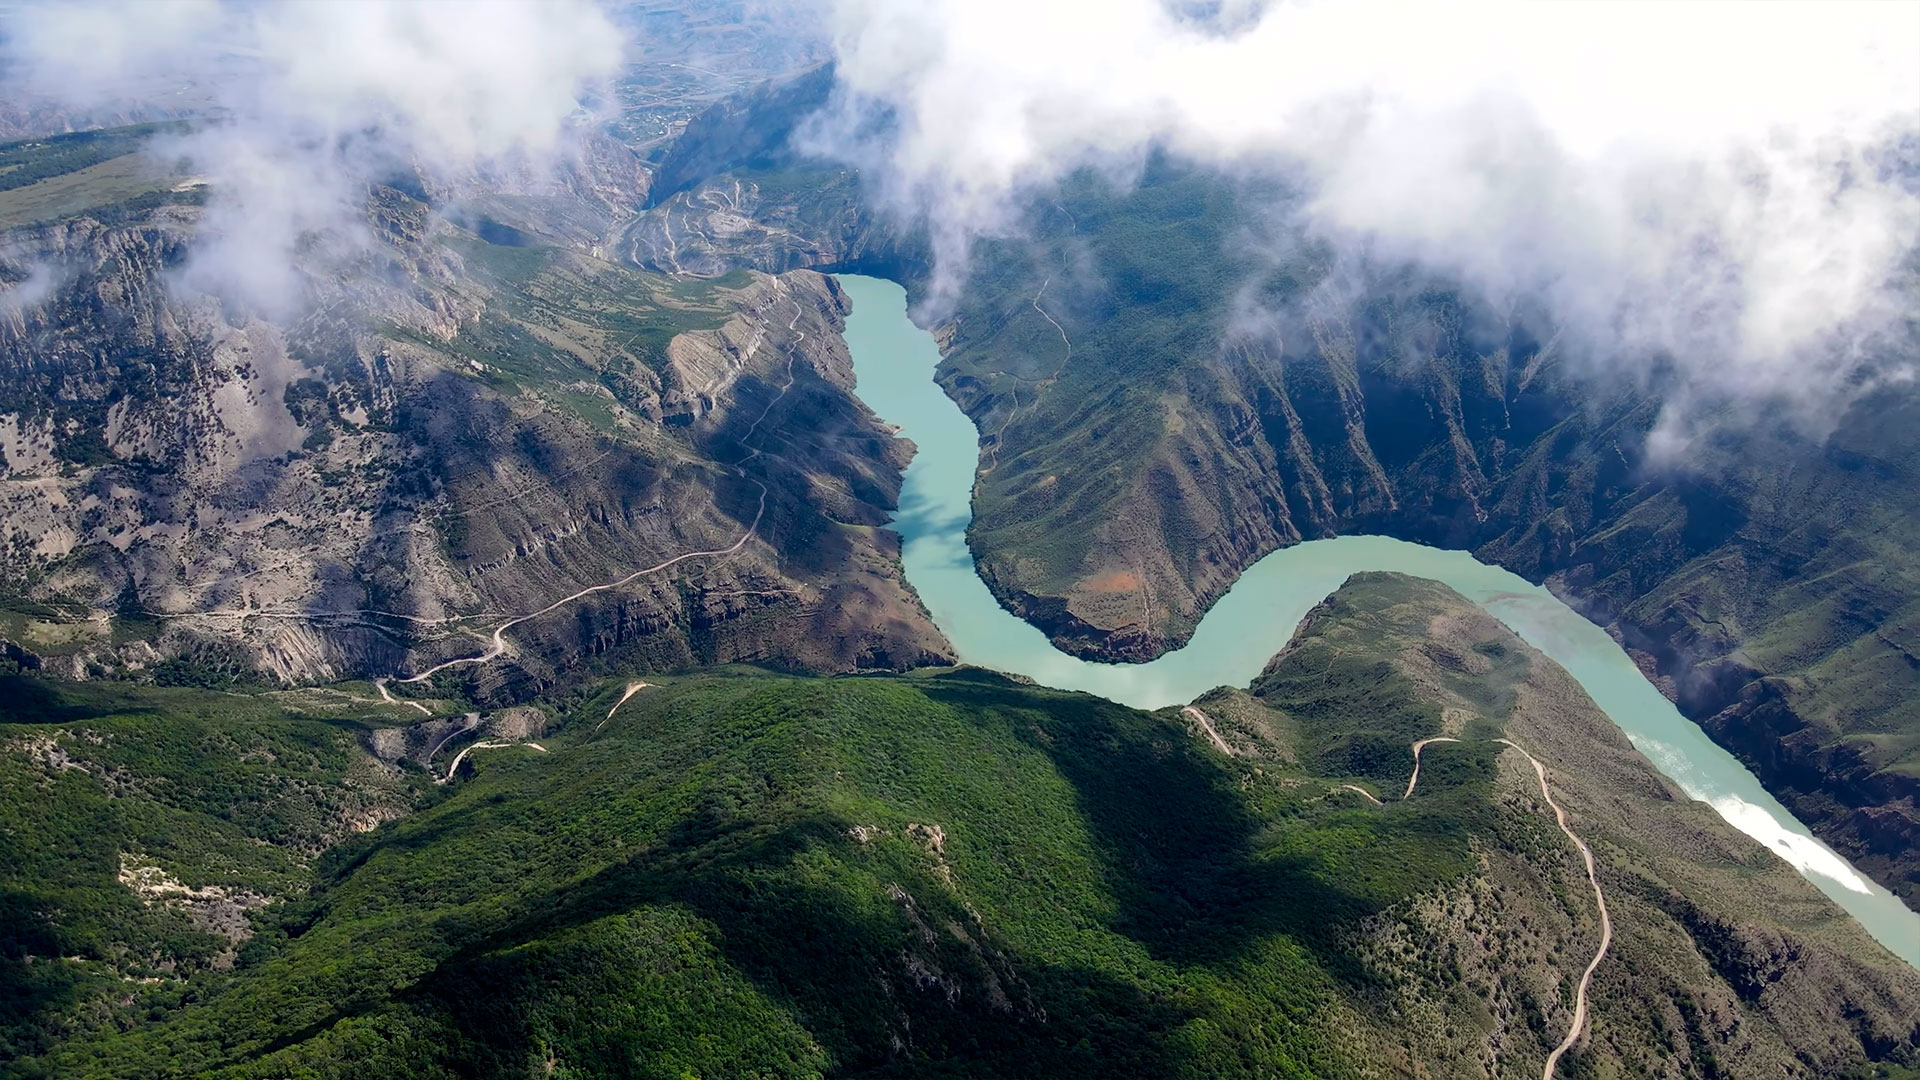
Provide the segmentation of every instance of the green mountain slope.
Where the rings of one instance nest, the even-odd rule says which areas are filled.
[[[1396,800],[1411,764],[1406,739],[1451,732],[1472,740],[1504,732],[1550,762],[1580,761],[1591,777],[1554,771],[1556,791],[1599,857],[1616,918],[1616,945],[1596,980],[1592,1027],[1561,1075],[1815,1076],[1913,1056],[1920,978],[1885,954],[1781,863],[1666,787],[1562,674],[1443,588],[1382,574],[1357,579],[1322,609],[1251,691],[1222,690],[1199,703],[1232,753],[1221,753],[1178,709],[1152,714],[969,670],[819,680],[720,670],[548,705],[563,727],[532,744],[475,748],[431,806],[329,850],[303,893],[264,911],[231,970],[206,969],[136,988],[110,1024],[44,1020],[51,1052],[14,1065],[21,1076],[1281,1075],[1533,1075],[1570,1023],[1570,986],[1593,948],[1591,893],[1517,756],[1480,741],[1429,752],[1416,796]],[[30,776],[48,769],[16,749],[6,762]],[[56,729],[8,731],[19,748]]]
[[[1184,642],[1207,608],[1261,555],[1297,540],[1366,531],[1461,548],[1555,587],[1640,653],[1648,673],[1826,841],[1910,903],[1920,896],[1920,657],[1913,640],[1916,579],[1915,448],[1920,396],[1897,380],[1856,403],[1826,439],[1808,439],[1774,417],[1743,418],[1696,441],[1682,470],[1646,458],[1645,439],[1661,409],[1660,383],[1596,382],[1569,368],[1549,325],[1471,303],[1453,284],[1376,266],[1367,277],[1328,283],[1329,259],[1288,223],[1282,192],[1153,160],[1127,192],[1083,176],[1029,208],[1019,237],[978,243],[950,318],[936,329],[948,353],[939,378],[984,432],[971,542],[982,573],[1004,605],[1046,629],[1060,648],[1090,657],[1145,659]],[[819,88],[801,84],[746,99],[689,128],[678,157],[716,170],[632,224],[627,255],[642,265],[716,274],[738,266],[850,268],[925,284],[923,237],[877,227],[854,174],[795,157],[766,158]]]
[[[325,849],[426,803],[431,786],[422,771],[389,768],[363,751],[355,730],[390,722],[393,710],[353,694],[329,691],[240,694],[108,684],[52,684],[8,674],[0,682],[0,1062],[47,1052],[65,1038],[142,1021],[150,1009],[174,1008],[232,969],[252,932],[249,917],[308,888],[311,860]]]

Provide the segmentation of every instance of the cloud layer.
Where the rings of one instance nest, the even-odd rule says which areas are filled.
[[[1454,276],[1494,300],[1545,300],[1564,333],[1617,363],[1672,354],[1689,374],[1689,392],[1739,398],[1789,396],[1830,401],[1892,371],[1873,351],[1912,309],[1911,286],[1894,283],[1920,232],[1920,5],[1891,3],[1666,4],[1180,3],[1150,0],[840,0],[835,27],[842,83],[894,121],[879,181],[894,201],[929,224],[943,259],[961,266],[971,238],[1014,230],[1020,208],[1075,169],[1125,169],[1153,148],[1226,169],[1277,168],[1301,185],[1309,228],[1344,251],[1411,262]]]
[[[26,92],[57,99],[77,110],[109,107],[132,87],[191,86],[211,100],[218,120],[167,147],[209,181],[213,201],[186,280],[268,314],[285,314],[304,296],[297,254],[325,244],[350,252],[364,239],[361,208],[367,183],[413,168],[434,179],[457,178],[493,160],[539,158],[559,151],[583,96],[613,74],[623,57],[623,38],[590,0],[552,0],[539,4],[461,0],[433,3],[374,0],[256,4],[194,0],[36,5],[15,12],[6,27],[9,79]]]

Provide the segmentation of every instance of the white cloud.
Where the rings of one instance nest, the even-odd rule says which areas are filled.
[[[208,180],[214,197],[186,281],[275,315],[297,308],[303,295],[297,254],[330,248],[349,253],[365,238],[360,207],[366,184],[407,166],[446,181],[498,160],[537,160],[560,151],[582,96],[613,74],[623,58],[624,41],[607,16],[591,0],[553,0],[537,4],[486,0],[247,3],[153,1],[30,6],[14,13],[7,26],[8,69],[20,88],[84,109],[110,104],[132,86],[196,86],[211,94],[219,119],[167,147]]]
[[[1136,0],[840,0],[835,15],[840,74],[855,98],[889,109],[896,123],[879,178],[895,202],[927,220],[948,270],[962,263],[971,238],[1011,230],[1025,201],[1079,168],[1126,166],[1152,147],[1218,166],[1282,168],[1303,183],[1310,226],[1345,250],[1414,261],[1456,276],[1495,299],[1542,296],[1570,336],[1615,359],[1675,353],[1702,395],[1844,397],[1862,377],[1871,342],[1913,304],[1890,280],[1920,238],[1920,183],[1887,163],[1902,137],[1909,171],[1920,134],[1920,5],[1904,3],[1638,4],[1225,3],[1207,20],[1181,14],[1208,5]]]

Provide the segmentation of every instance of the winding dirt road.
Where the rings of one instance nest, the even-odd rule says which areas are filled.
[[[1360,795],[1370,803],[1376,806],[1383,806],[1384,804],[1370,792],[1360,786],[1352,784],[1341,784],[1340,787],[1346,790],[1354,792]]]
[[[1566,1037],[1547,1058],[1542,1073],[1543,1080],[1553,1080],[1558,1061],[1575,1043],[1586,1025],[1588,1009],[1587,999],[1592,976],[1610,947],[1612,927],[1603,892],[1597,880],[1594,858],[1587,844],[1569,828],[1563,809],[1554,801],[1549,788],[1546,767],[1528,752],[1509,740],[1503,738],[1494,740],[1522,753],[1534,767],[1543,798],[1554,813],[1560,829],[1580,852],[1596,901],[1602,931],[1599,947],[1586,968],[1576,989],[1574,1020]]]
[[[408,705],[431,718],[432,712],[424,705],[415,701],[405,701],[393,697],[387,689],[388,676],[374,680],[374,685],[379,692],[384,702],[396,705]]]
[[[1063,326],[1040,306],[1040,301],[1051,281],[1050,274],[1030,301],[1031,307],[1059,333],[1065,348],[1065,354],[1060,364],[1052,374],[1042,379],[1032,380],[1008,372],[1004,372],[1015,384],[1010,391],[1012,404],[1006,417],[994,435],[994,444],[987,452],[987,460],[978,470],[980,475],[990,474],[997,466],[1000,441],[1022,410],[1037,404],[1040,395],[1057,381],[1071,362],[1073,347],[1071,340]],[[1031,384],[1035,389],[1032,399],[1023,405],[1019,397],[1019,386],[1023,383]]]
[[[1209,740],[1219,751],[1228,756],[1235,756],[1235,752],[1219,734],[1208,715],[1197,707],[1185,706],[1181,711],[1196,723]]]
[[[688,552],[634,572],[613,582],[587,587],[538,609],[506,620],[492,630],[488,647],[481,653],[442,662],[413,675],[393,680],[402,683],[420,683],[439,672],[456,666],[485,664],[505,654],[508,647],[504,637],[506,631],[519,624],[551,613],[589,595],[621,588],[641,578],[655,574],[692,559],[728,556],[741,550],[756,534],[765,512],[769,490],[765,484],[747,474],[746,463],[761,455],[762,449],[747,444],[761,424],[794,384],[793,361],[806,334],[797,330],[797,324],[804,312],[802,305],[794,300],[795,313],[787,329],[797,335],[788,347],[787,380],[738,441],[747,454],[732,465],[743,478],[759,487],[758,503],[751,523],[733,543],[723,548]]]
[[[446,773],[443,777],[436,779],[435,783],[442,785],[449,783],[455,775],[461,763],[470,752],[480,749],[502,748],[514,746],[523,746],[543,753],[547,752],[545,747],[535,742],[519,742],[482,740],[462,749],[448,766]]]
[[[1448,737],[1435,737],[1417,741],[1412,744],[1412,753],[1414,761],[1414,768],[1404,795],[1403,799],[1411,797],[1419,780],[1421,751],[1429,744],[1444,742],[1459,742],[1458,738]]]
[[[1580,853],[1589,882],[1595,896],[1601,931],[1599,946],[1586,967],[1576,988],[1573,1021],[1564,1039],[1549,1055],[1543,1067],[1542,1080],[1553,1080],[1559,1060],[1571,1049],[1585,1029],[1588,1019],[1588,995],[1593,974],[1609,950],[1612,937],[1612,926],[1603,891],[1597,879],[1595,860],[1588,845],[1570,829],[1563,809],[1552,797],[1545,765],[1522,747],[1507,738],[1495,738],[1494,741],[1520,752],[1531,764],[1536,774],[1543,799],[1554,813],[1558,827]],[[1436,737],[1417,741],[1412,746],[1415,766],[1404,798],[1412,795],[1419,777],[1420,752],[1427,745],[1438,742],[1460,742],[1456,738]]]
[[[608,712],[606,719],[611,719],[615,712],[640,690],[653,685],[644,681],[633,681],[626,686],[623,694]]]

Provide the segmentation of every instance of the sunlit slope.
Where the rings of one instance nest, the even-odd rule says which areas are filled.
[[[641,196],[616,147],[569,165],[569,176],[538,197],[492,192],[458,203],[403,174],[362,192],[365,257],[331,261],[318,245],[302,268],[309,291],[284,312],[256,313],[210,303],[181,275],[217,190],[152,165],[149,128],[0,144],[0,280],[12,305],[0,336],[0,636],[48,673],[139,677],[160,662],[304,683],[410,674],[487,648],[498,624],[690,552],[736,549],[516,623],[518,650],[495,665],[457,669],[491,692],[520,681],[542,688],[613,657],[656,667],[752,660],[821,672],[943,660],[942,644],[899,580],[883,524],[903,456],[852,397],[837,290],[815,273],[682,279],[607,262],[590,242],[635,210]],[[109,169],[145,184],[134,194],[103,182]]]
[[[984,446],[971,539],[982,573],[1001,600],[1048,631],[1059,646],[1090,657],[1145,659],[1184,641],[1209,605],[1261,554],[1299,540],[1367,531],[1467,550],[1536,580],[1553,580],[1577,607],[1616,629],[1687,712],[1736,753],[1788,807],[1864,870],[1913,903],[1920,838],[1920,667],[1913,629],[1920,597],[1920,516],[1914,512],[1920,397],[1898,385],[1862,398],[1819,440],[1766,416],[1709,424],[1681,459],[1650,457],[1646,438],[1662,408],[1658,388],[1588,374],[1555,346],[1550,325],[1468,302],[1449,282],[1387,271],[1329,278],[1325,254],[1280,224],[1250,240],[1245,222],[1270,200],[1218,179],[1151,167],[1137,189],[1120,196],[1091,181],[1033,212],[1033,238],[981,246],[944,340],[943,383],[980,426]]]
[[[1338,593],[1254,687],[1202,699],[1219,743],[1178,709],[1152,714],[969,671],[819,680],[727,672],[672,678],[627,695],[625,681],[554,711],[561,733],[472,755],[441,803],[332,850],[305,898],[271,910],[232,974],[201,978],[190,997],[150,990],[163,1005],[125,1034],[89,1033],[26,1067],[59,1075],[926,1075],[1399,1075],[1532,1075],[1568,1027],[1570,987],[1594,949],[1592,895],[1520,759],[1484,738],[1509,736],[1552,765],[1556,794],[1596,853],[1615,914],[1617,942],[1595,976],[1593,1025],[1562,1069],[1711,1076],[1710,1060],[1754,1076],[1831,1075],[1914,1048],[1901,1020],[1920,999],[1920,984],[1778,861],[1668,790],[1561,673],[1443,588],[1371,574]],[[1413,739],[1452,732],[1464,742],[1428,748],[1417,794],[1402,801]]]

